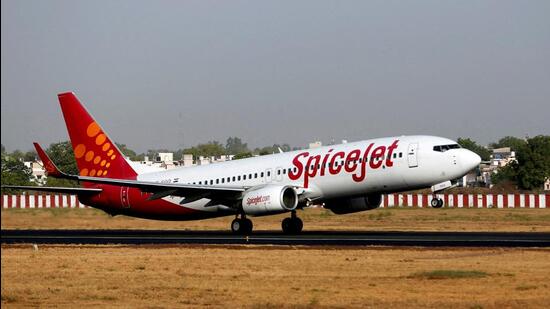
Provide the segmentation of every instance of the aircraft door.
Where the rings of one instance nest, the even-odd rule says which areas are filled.
[[[122,187],[121,190],[121,204],[123,208],[130,208],[129,198],[129,194],[128,193],[129,187]]]
[[[411,143],[410,145],[409,143],[407,155],[409,168],[419,167],[418,166],[418,161],[417,157],[418,147],[418,143]]]
[[[274,179],[276,175],[276,179],[279,182],[283,180],[282,169],[283,168],[279,167],[276,170],[276,174],[275,176],[274,174]]]

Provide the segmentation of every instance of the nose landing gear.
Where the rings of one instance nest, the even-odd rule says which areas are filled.
[[[439,208],[443,207],[444,203],[443,199],[435,197],[430,202],[431,207],[435,208]]]
[[[282,222],[282,227],[283,233],[288,234],[297,234],[301,232],[303,228],[303,223],[301,219],[296,216],[296,210],[291,211],[291,217],[289,218],[285,218]]]

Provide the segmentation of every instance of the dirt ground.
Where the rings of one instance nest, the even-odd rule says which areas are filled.
[[[2,247],[1,285],[2,307],[128,307],[135,308],[200,307],[293,308],[362,307],[385,308],[548,308],[550,304],[550,249],[472,249],[450,248],[434,249],[412,248],[407,249],[367,247],[350,249],[330,249],[295,247],[243,246],[229,247],[205,246],[44,246],[18,245]]]
[[[2,306],[7,308],[28,307],[117,307],[158,308],[177,307],[316,308],[436,308],[550,308],[550,249],[454,248],[396,248],[384,247],[326,248],[259,246],[62,246],[3,245],[1,252],[1,276]],[[309,209],[298,213],[305,223],[305,230],[359,230],[482,231],[550,231],[550,209],[382,209],[342,216],[334,215],[324,209]],[[189,222],[169,222],[109,216],[95,209],[2,209],[1,229],[155,229],[228,230],[231,217]],[[253,218],[256,230],[279,230],[283,215]]]
[[[423,208],[399,208],[381,209],[345,215],[334,215],[329,211],[318,207],[297,212],[304,222],[304,230],[342,230],[387,231],[391,230],[410,231],[550,231],[550,209],[473,209],[445,208],[441,209]],[[161,221],[141,219],[122,216],[112,217],[101,211],[93,209],[3,209],[1,213],[1,229],[170,229],[193,230],[228,230],[232,217],[227,217],[196,221]],[[255,230],[279,230],[282,219],[288,215],[282,215],[252,218]]]

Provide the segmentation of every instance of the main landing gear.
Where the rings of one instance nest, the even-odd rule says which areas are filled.
[[[282,222],[282,229],[285,234],[297,234],[301,232],[303,228],[303,223],[301,219],[296,216],[296,210],[291,211],[291,217],[289,218],[285,218]]]
[[[253,224],[251,220],[246,218],[245,214],[241,215],[241,218],[236,218],[232,221],[231,225],[231,229],[234,234],[240,234],[244,235],[251,234],[251,233],[253,229]]]
[[[435,208],[439,208],[443,207],[444,203],[443,199],[436,197],[434,197],[431,201],[430,203],[431,207]]]
[[[231,229],[234,234],[245,235],[251,234],[253,229],[253,224],[251,220],[246,218],[245,214],[241,214],[239,218],[239,214],[232,222],[231,225]],[[291,217],[285,218],[282,222],[282,227],[283,233],[288,234],[297,234],[301,232],[303,228],[303,223],[301,219],[297,217],[295,209],[291,213]]]

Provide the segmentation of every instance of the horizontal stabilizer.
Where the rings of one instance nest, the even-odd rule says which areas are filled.
[[[71,177],[60,171],[56,165],[53,162],[42,148],[38,143],[34,142],[33,144],[41,161],[42,161],[43,166],[46,171],[47,175],[56,178],[62,178],[75,179],[75,177]]]

